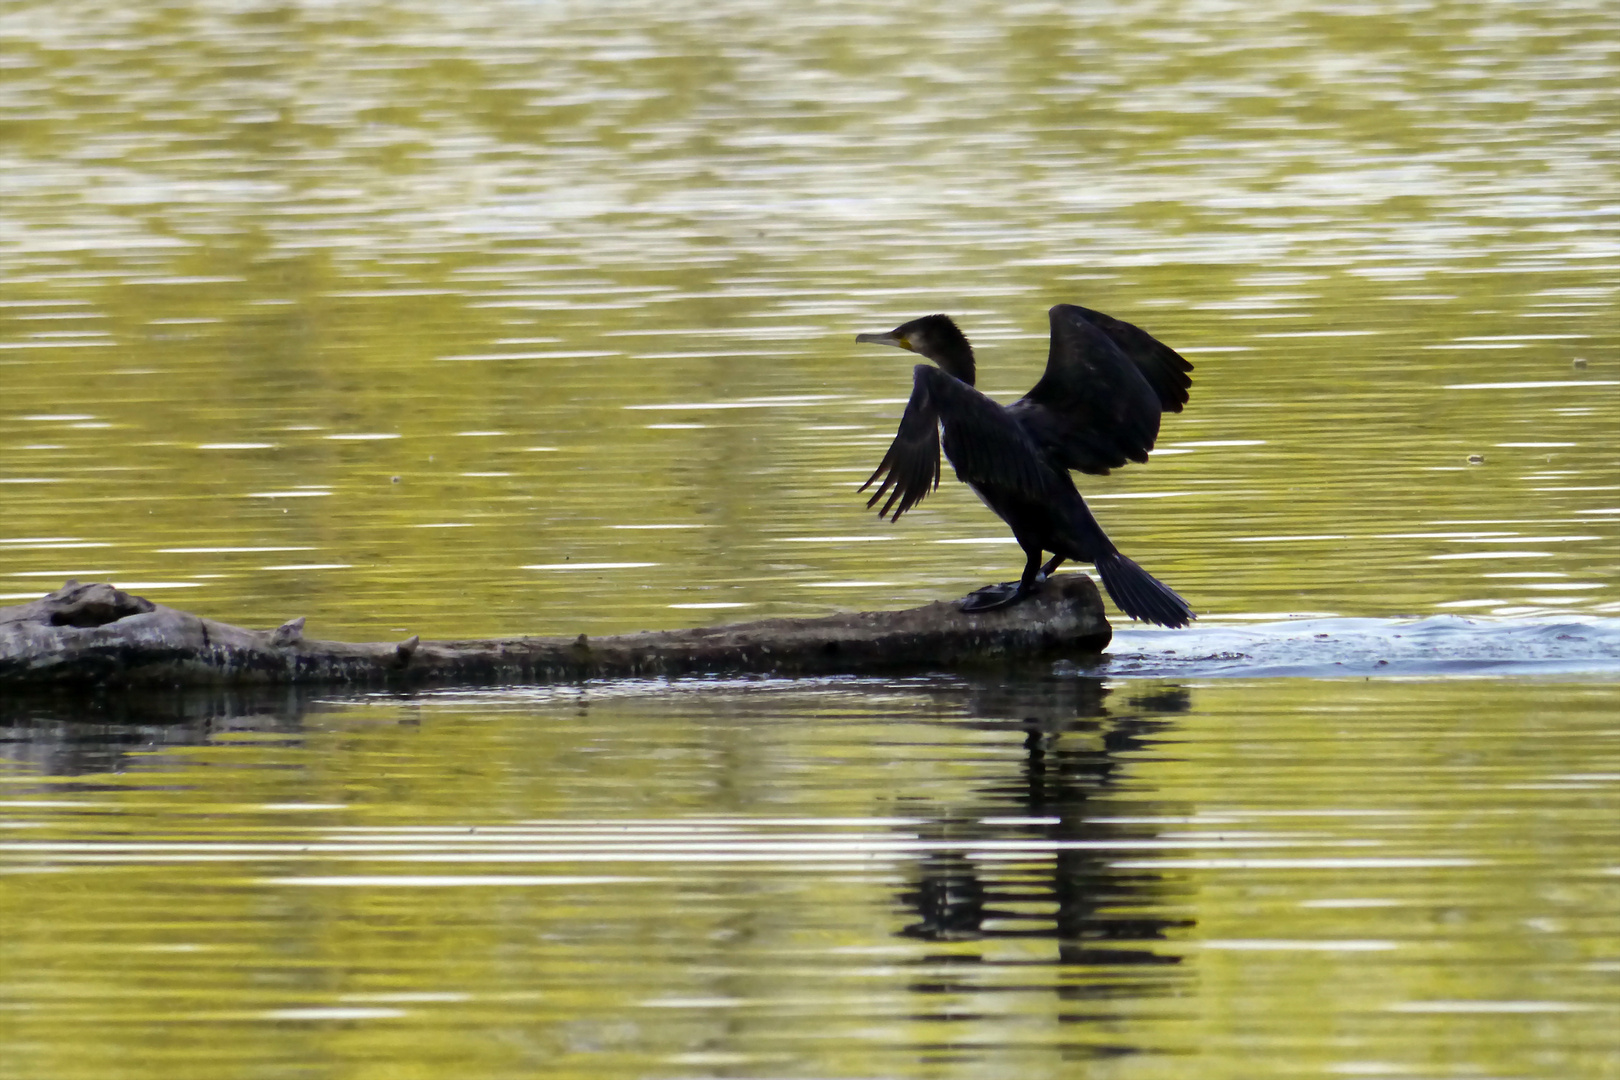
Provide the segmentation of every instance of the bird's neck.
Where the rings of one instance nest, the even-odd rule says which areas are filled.
[[[931,357],[943,371],[970,386],[975,385],[975,359],[971,348],[965,345],[960,348]]]

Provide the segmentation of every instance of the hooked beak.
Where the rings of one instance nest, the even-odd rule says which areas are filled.
[[[908,338],[892,332],[885,332],[881,333],[861,333],[856,336],[856,342],[885,345],[915,351]]]

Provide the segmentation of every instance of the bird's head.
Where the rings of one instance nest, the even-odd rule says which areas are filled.
[[[888,332],[880,333],[864,333],[857,335],[857,342],[887,345],[909,350],[934,362],[945,372],[970,385],[975,381],[975,364],[973,350],[967,339],[947,315],[935,314],[911,320]]]

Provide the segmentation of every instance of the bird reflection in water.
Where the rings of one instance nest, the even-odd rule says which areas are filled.
[[[974,802],[933,817],[920,838],[942,844],[917,864],[915,882],[898,897],[914,918],[899,932],[908,937],[941,942],[1048,939],[1056,945],[1052,959],[1033,963],[1089,968],[1097,977],[1054,985],[1064,998],[1139,996],[1168,991],[1161,981],[1182,958],[1155,945],[1192,925],[1171,881],[1156,871],[1118,867],[1122,849],[1157,836],[1157,827],[1140,819],[1172,813],[1121,800],[1115,789],[1130,767],[1122,755],[1148,750],[1173,716],[1191,707],[1185,689],[1157,689],[1129,698],[1117,716],[1103,703],[1110,692],[1100,679],[1079,678],[1008,684],[987,682],[971,686],[965,704],[976,722],[994,729],[1024,731],[1026,752],[1016,776],[980,789]],[[984,984],[983,971],[999,963],[982,955],[954,949],[916,961],[931,974],[911,984],[916,992],[934,994],[978,993],[997,987]],[[1027,858],[1004,851],[988,859],[972,849],[997,842],[1026,841],[1033,849]],[[940,977],[941,970],[961,969],[963,980]],[[1148,969],[1165,974],[1145,979]]]

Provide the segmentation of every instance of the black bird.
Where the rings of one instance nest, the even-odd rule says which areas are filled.
[[[941,444],[957,474],[1011,529],[1028,559],[1020,581],[978,590],[963,602],[963,611],[984,611],[1010,604],[1032,593],[1066,559],[1093,563],[1115,604],[1130,617],[1170,627],[1183,627],[1196,616],[1180,596],[1118,551],[1092,515],[1073,483],[1068,470],[1101,475],[1129,461],[1146,462],[1157,435],[1162,410],[1180,412],[1187,401],[1192,364],[1137,326],[1079,306],[1062,304],[1050,308],[1051,338],[1045,374],[1022,399],[1004,407],[975,388],[975,360],[971,344],[948,316],[936,314],[906,322],[889,333],[861,333],[855,340],[904,348],[935,362],[914,367],[914,387],[893,442],[862,491],[883,476],[869,508],[888,496],[878,514],[896,519],[939,485]],[[1054,556],[1042,566],[1044,551]]]

